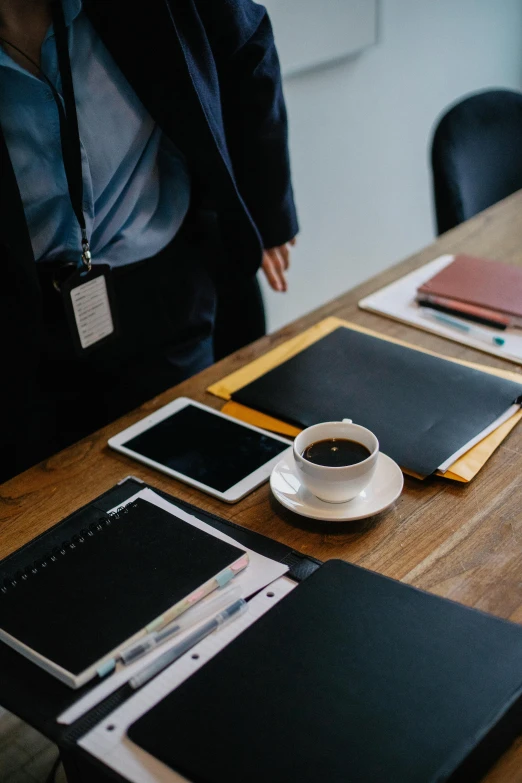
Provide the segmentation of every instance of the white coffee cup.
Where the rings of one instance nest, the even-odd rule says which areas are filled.
[[[311,493],[320,499],[332,503],[342,503],[351,500],[363,491],[370,482],[376,469],[379,452],[379,443],[377,437],[367,428],[354,424],[349,418],[339,422],[326,422],[311,426],[302,431],[294,440],[293,451],[297,473],[301,481]],[[305,449],[313,443],[332,438],[342,438],[355,441],[363,445],[370,451],[370,455],[362,461],[352,465],[336,467],[319,465],[311,462],[302,456]]]

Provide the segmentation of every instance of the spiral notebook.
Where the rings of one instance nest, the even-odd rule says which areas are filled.
[[[161,623],[164,615],[172,618],[248,565],[248,553],[153,504],[139,498],[113,514],[89,507],[63,521],[0,562],[0,639],[70,686],[76,688],[110,668],[118,651],[136,639],[153,625]]]

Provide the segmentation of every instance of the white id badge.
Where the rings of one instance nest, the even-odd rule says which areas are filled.
[[[73,274],[61,287],[68,321],[76,352],[82,355],[98,347],[116,335],[116,325],[112,293],[110,283],[110,268],[106,265],[96,265],[88,272]]]

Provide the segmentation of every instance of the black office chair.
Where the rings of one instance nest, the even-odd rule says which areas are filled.
[[[432,141],[432,169],[438,233],[443,233],[514,192],[522,187],[522,93],[502,89],[482,92],[466,97],[447,111],[437,124]]]

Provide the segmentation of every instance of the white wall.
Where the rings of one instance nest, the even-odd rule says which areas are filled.
[[[283,76],[287,76],[357,53],[376,42],[377,28],[377,0],[306,0],[263,0],[263,4],[268,11],[274,28],[277,32],[279,56]]]
[[[285,91],[290,123],[290,143],[294,185],[301,227],[287,294],[275,294],[264,287],[270,331],[275,329],[350,288],[430,242],[435,236],[428,151],[433,123],[446,105],[470,91],[496,86],[522,89],[522,0],[380,0],[378,43],[356,58],[285,79]]]

